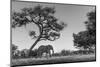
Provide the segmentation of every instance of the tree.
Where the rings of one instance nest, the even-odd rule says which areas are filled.
[[[77,34],[74,34],[73,32],[74,42],[74,46],[77,48],[90,49],[94,47],[95,47],[96,41],[96,10],[93,11],[88,13],[87,15],[88,19],[85,23],[86,27],[86,30],[84,31],[82,31]]]
[[[87,14],[88,18],[88,21],[85,22],[86,27],[88,32],[91,37],[91,42],[92,40],[91,44],[96,44],[96,10],[93,11]]]
[[[74,40],[74,46],[77,48],[87,49],[91,47],[93,45],[94,41],[94,40],[91,35],[90,35],[88,31],[82,31],[77,34],[73,34]]]
[[[34,31],[30,31],[29,34],[33,39],[37,39],[34,44],[30,47],[30,50],[32,50],[39,41],[46,40],[53,41],[57,39],[59,39],[60,35],[60,31],[63,30],[63,29],[66,25],[64,22],[58,23],[58,19],[54,16],[55,11],[56,12],[54,8],[52,7],[43,7],[40,5],[37,6],[33,8],[25,8],[21,9],[21,12],[13,12],[12,15],[12,28],[19,27],[24,26],[22,25],[27,26],[25,25],[31,23],[36,24],[39,29],[39,33],[41,33],[37,36],[36,37],[36,32]]]
[[[95,37],[96,33],[96,10],[93,11],[87,14],[88,18],[88,21],[85,22],[86,27],[90,34],[90,35],[94,35]]]
[[[61,55],[66,56],[66,55],[70,55],[70,50],[61,50]]]
[[[14,54],[15,52],[18,48],[19,47],[13,44],[11,46],[12,58],[14,58]]]
[[[37,58],[38,56],[38,49],[35,49],[31,51],[29,55],[29,57],[33,57]]]
[[[14,51],[19,47],[17,46],[13,44],[12,43],[12,47],[11,45],[12,49],[11,47],[12,51]]]

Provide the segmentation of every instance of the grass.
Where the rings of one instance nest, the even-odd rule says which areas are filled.
[[[96,60],[95,55],[91,54],[93,55],[79,55],[67,56],[53,57],[47,58],[49,59],[45,58],[32,58],[18,59],[12,59],[12,66],[22,66],[26,65],[24,66],[29,65],[34,65],[47,64],[61,63],[67,63],[72,62],[70,63],[75,62],[82,62],[87,61],[85,62],[91,61],[95,61]]]

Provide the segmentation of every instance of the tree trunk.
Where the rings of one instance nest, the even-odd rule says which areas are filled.
[[[39,36],[39,37],[35,42],[30,48],[29,51],[28,56],[31,56],[31,52],[32,50],[36,45],[39,41],[41,37],[41,33]]]
[[[39,41],[41,37],[41,34],[39,37],[32,46],[31,45],[30,51],[34,48]]]
[[[36,24],[38,26],[40,34],[38,38],[35,42],[30,48],[29,50],[31,51],[39,41],[41,37],[42,33],[41,29],[42,31],[42,29],[40,25],[36,23],[33,24]],[[34,22],[34,21],[33,20],[33,22]]]
[[[43,32],[43,26],[42,25],[40,26],[39,24],[36,23],[33,23],[37,25],[39,29],[40,34],[37,40],[35,41],[35,43],[30,47],[30,49],[29,49],[29,54],[28,55],[30,55],[31,52],[34,47],[36,46],[36,45],[39,42]],[[34,21],[33,21],[34,22]],[[42,27],[41,27],[42,26]]]

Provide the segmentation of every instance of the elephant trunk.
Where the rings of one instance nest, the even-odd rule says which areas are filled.
[[[54,50],[52,50],[52,54],[54,54]]]

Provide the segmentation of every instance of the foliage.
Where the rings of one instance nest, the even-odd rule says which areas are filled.
[[[58,57],[56,56],[61,56],[61,53],[54,53],[52,56]]]
[[[63,30],[63,29],[66,25],[64,22],[58,23],[58,19],[54,16],[55,11],[56,13],[55,8],[51,7],[43,7],[40,5],[37,6],[33,8],[24,8],[20,11],[22,12],[13,12],[12,15],[12,26],[13,28],[18,27],[26,26],[26,24],[33,23],[37,25],[39,29],[39,33],[40,33],[37,37],[35,31],[31,31],[30,30],[29,35],[33,37],[33,39],[36,38],[37,38],[37,39],[33,45],[31,46],[30,50],[32,50],[37,43],[42,40],[46,40],[53,41],[57,39],[59,39],[60,35],[60,31]]]
[[[61,53],[62,56],[70,55],[72,53],[68,50],[62,50]]]
[[[82,49],[80,48],[85,49],[92,49],[90,48],[95,47],[96,41],[96,10],[95,10],[91,12],[90,12],[87,14],[88,18],[89,19],[85,22],[86,28],[86,30],[84,31],[82,31],[77,34],[74,34],[73,32],[74,42],[74,46],[77,48]]]
[[[14,53],[17,49],[19,47],[13,44],[11,46],[11,53],[12,51],[11,55],[12,53],[12,58],[14,58]]]
[[[31,51],[29,55],[29,57],[35,57],[36,59],[37,55],[38,49],[35,49]]]
[[[19,47],[13,44],[11,45],[12,49],[11,47],[12,51],[17,49]]]

